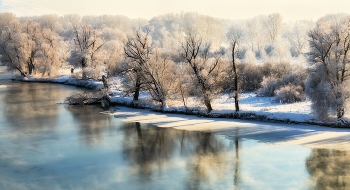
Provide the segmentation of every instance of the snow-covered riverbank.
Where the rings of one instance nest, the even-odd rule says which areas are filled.
[[[254,93],[242,93],[240,96],[240,111],[236,114],[234,104],[234,99],[228,94],[219,95],[213,102],[213,111],[208,114],[206,113],[205,106],[201,104],[200,100],[191,97],[187,99],[187,110],[181,101],[173,100],[168,100],[166,109],[162,110],[160,106],[153,101],[148,93],[144,92],[140,94],[139,101],[135,102],[132,101],[132,96],[124,96],[120,78],[115,77],[109,80],[109,100],[111,104],[127,105],[128,106],[140,108],[146,108],[167,113],[182,113],[192,115],[196,115],[204,117],[221,118],[237,118],[247,120],[255,120],[273,122],[296,123],[304,123],[309,124],[324,125],[332,127],[350,127],[347,121],[349,116],[346,116],[344,120],[340,121],[324,122],[315,120],[311,108],[311,102],[307,101],[295,103],[283,104],[274,101],[274,97],[259,97]],[[26,82],[44,82],[55,83],[78,86],[89,88],[103,88],[103,84],[101,81],[85,80],[79,80],[66,76],[62,76],[53,79],[36,77],[15,77],[14,80],[18,80]]]
[[[233,139],[237,138],[252,139],[275,146],[280,146],[301,145],[305,147],[314,148],[344,150],[350,150],[350,143],[348,140],[350,136],[350,129],[332,128],[314,125],[308,125],[276,123],[271,123],[256,121],[245,121],[241,120],[237,122],[231,119],[223,118],[200,118],[191,115],[175,114],[166,114],[153,112],[149,110],[141,109],[138,110],[126,107],[119,107],[113,112],[107,111],[102,113],[112,115],[124,122],[136,122],[155,125],[164,128],[173,128],[182,130],[197,131],[204,131],[226,136]]]

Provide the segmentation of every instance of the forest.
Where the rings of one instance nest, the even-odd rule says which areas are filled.
[[[102,76],[108,78],[121,77],[124,96],[132,96],[135,102],[139,100],[140,92],[147,92],[155,103],[165,109],[169,100],[180,100],[186,108],[188,97],[199,98],[209,114],[213,109],[213,99],[222,94],[230,94],[234,100],[236,113],[240,110],[239,102],[241,93],[255,92],[259,97],[274,97],[274,101],[286,104],[311,100],[313,113],[321,120],[332,118],[342,119],[346,113],[350,89],[348,85],[349,75],[350,51],[350,16],[346,14],[327,15],[316,21],[308,20],[300,20],[292,22],[284,22],[282,14],[276,13],[259,16],[244,20],[219,19],[193,12],[182,12],[178,14],[172,13],[158,16],[151,19],[133,19],[120,15],[82,16],[75,14],[61,16],[55,15],[44,15],[32,17],[17,17],[12,13],[0,13],[0,62],[7,67],[7,71],[17,71],[24,77],[33,76],[58,77],[62,69],[70,70],[72,78],[86,80],[102,80]]]

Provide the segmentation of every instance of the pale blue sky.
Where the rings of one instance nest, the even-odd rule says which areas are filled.
[[[29,7],[33,6],[38,7],[46,13],[49,10],[55,13],[62,14],[77,13],[81,15],[100,15],[105,14],[118,15],[124,15],[133,18],[151,18],[158,15],[172,12],[179,13],[182,11],[194,11],[203,14],[219,18],[241,19],[248,18],[264,14],[266,15],[271,13],[278,12],[282,14],[285,21],[293,20],[308,19],[316,20],[322,16],[332,13],[339,13],[341,12],[350,13],[350,0],[175,0],[87,0],[0,0],[0,12],[13,9],[14,10],[18,9],[24,11],[17,11],[17,16],[22,16],[25,14],[41,14],[40,11],[28,11]]]

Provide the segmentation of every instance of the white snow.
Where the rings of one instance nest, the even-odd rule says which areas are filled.
[[[239,106],[240,104],[240,114],[246,114],[249,118],[254,120],[257,116],[266,116],[266,119],[276,120],[290,122],[288,121],[299,122],[317,122],[312,113],[310,101],[299,102],[295,103],[276,103],[273,97],[259,97],[254,93],[242,93],[240,96]],[[74,76],[70,77],[70,69],[60,69],[60,77],[53,78],[47,78],[39,76],[22,78],[21,81],[33,81],[59,83],[80,86],[90,88],[103,88],[103,84],[102,81],[82,80],[74,79]],[[114,103],[127,105],[133,102],[133,95],[127,96],[123,93],[122,83],[120,77],[115,77],[110,79],[109,80],[109,97],[111,102]],[[218,96],[213,102],[213,111],[211,112],[211,116],[218,116],[226,114],[231,114],[235,113],[234,99],[228,94],[224,94]],[[146,92],[141,92],[139,98],[138,105],[144,108],[151,108],[153,109],[160,108],[160,104],[153,101],[150,95]],[[187,106],[193,113],[198,112],[204,113],[206,108],[197,98],[190,97],[187,101]],[[183,112],[186,110],[183,104],[180,100],[173,100],[169,99],[167,102],[167,107],[164,111],[171,112]],[[349,115],[345,115],[345,119],[349,120]],[[77,74],[80,71],[76,70]]]

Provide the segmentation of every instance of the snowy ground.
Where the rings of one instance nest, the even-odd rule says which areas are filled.
[[[255,120],[260,119],[256,117],[264,116],[266,120],[303,123],[315,123],[322,124],[322,122],[315,120],[311,110],[311,101],[284,104],[275,102],[273,97],[257,97],[255,93],[242,93],[240,96],[240,115],[245,114],[245,119],[250,119]],[[103,84],[101,81],[83,80],[74,79],[74,76],[71,76],[69,69],[59,71],[61,76],[53,79],[45,78],[39,76],[22,78],[21,81],[32,81],[57,83],[80,86],[91,88],[103,88]],[[224,94],[218,96],[213,102],[213,110],[210,116],[217,117],[235,114],[234,99],[229,96],[229,94]],[[116,77],[109,80],[109,88],[110,100],[112,103],[123,104],[127,105],[132,103],[132,96],[124,96],[120,78]],[[138,105],[144,108],[150,108],[154,109],[161,106],[152,101],[150,95],[144,92],[140,94]],[[197,112],[201,113],[205,113],[205,107],[197,98],[188,98],[186,103],[188,107],[192,112],[192,114]],[[168,100],[166,112],[185,112],[185,107],[181,101],[173,100]],[[346,115],[345,119],[349,121],[349,116]]]
[[[293,121],[302,122],[306,122],[312,120],[313,116],[311,112],[311,102],[307,101],[289,104],[274,103],[274,97],[257,97],[255,93],[242,93],[240,96],[240,112],[253,113],[260,115],[266,115],[270,119],[282,120],[289,119]],[[224,94],[216,98],[213,103],[213,109],[212,114],[227,114],[235,112],[234,99],[228,94]],[[109,91],[114,94],[110,97],[113,102],[124,103],[129,103],[132,101],[132,97],[122,97],[122,90],[120,81],[118,78],[114,78],[114,79],[110,81],[111,86]],[[185,109],[182,102],[174,100],[168,100],[168,106],[167,111],[184,111]],[[201,102],[194,98],[190,98],[186,101],[189,108],[193,108],[200,109],[204,110],[205,108]],[[140,93],[140,101],[145,100],[145,101],[151,97],[146,93]]]

